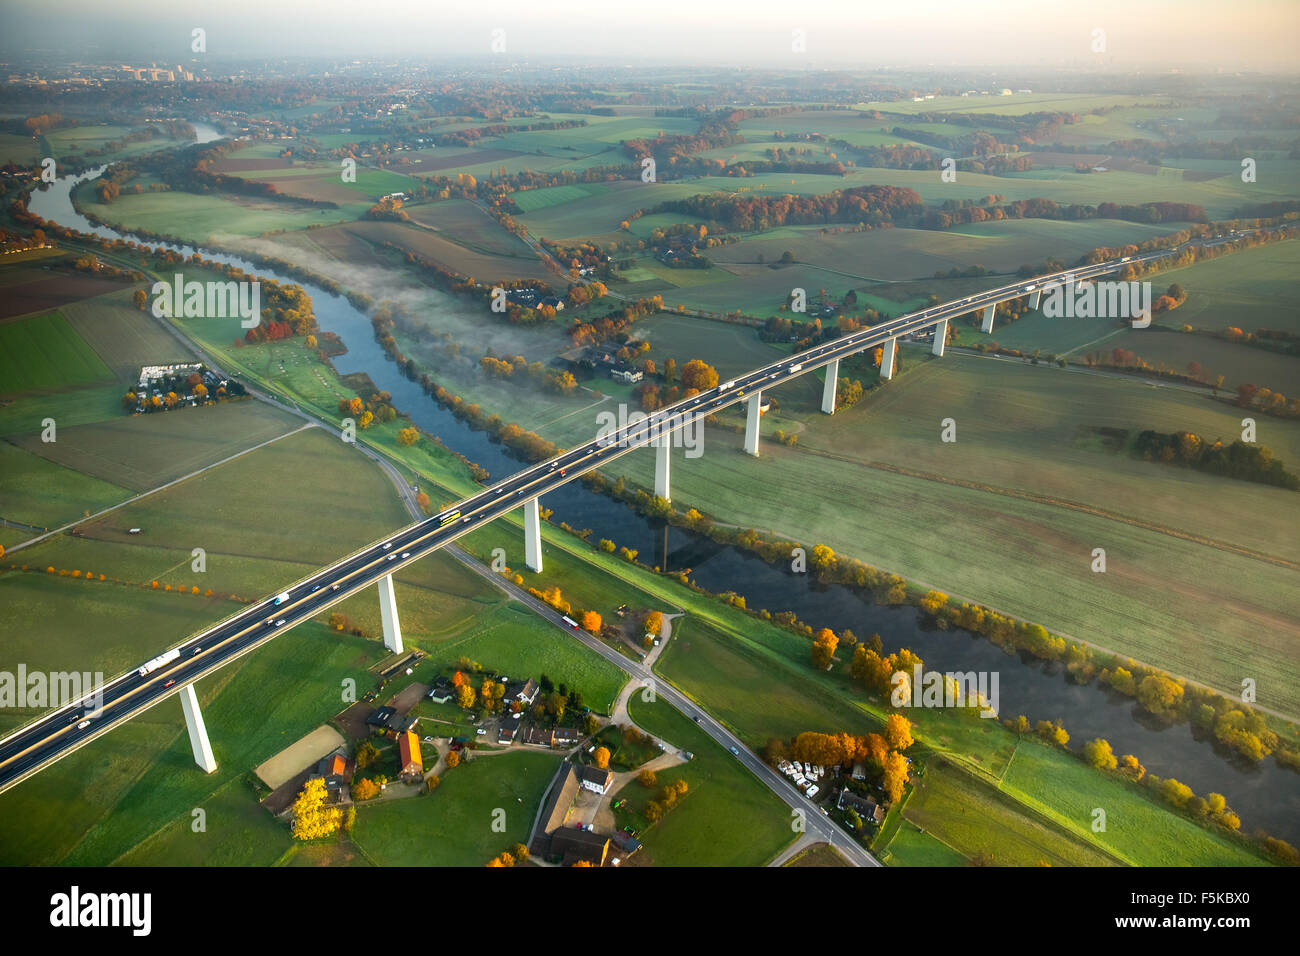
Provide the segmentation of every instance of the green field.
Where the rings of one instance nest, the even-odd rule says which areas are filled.
[[[804,731],[864,733],[879,726],[882,712],[852,685],[842,666],[832,673],[816,674],[807,665],[807,640],[694,594],[611,556],[587,550],[560,535],[549,534],[553,546],[562,543],[584,558],[590,578],[602,568],[646,590],[667,592],[691,615],[677,630],[655,669],[756,748],[770,738]],[[974,800],[1000,799],[980,780],[1005,776],[1003,792],[1027,803],[1025,807],[1006,806],[999,812],[1007,825],[1032,843],[1045,823],[1079,845],[1071,853],[1088,853],[1088,817],[1081,821],[1072,804],[1076,801],[1122,813],[1164,812],[1122,781],[1090,770],[1071,754],[1025,742],[1016,750],[1016,737],[992,721],[970,720],[945,709],[928,709],[910,715],[924,743],[979,772],[965,783]],[[1162,826],[1175,828],[1182,854],[1229,866],[1246,855],[1254,863],[1260,858],[1214,833],[1173,817]],[[1155,865],[1168,859],[1168,850],[1129,829],[1121,833],[1113,829],[1107,847],[1120,857],[1137,865]],[[630,716],[642,727],[680,745],[679,731],[653,723],[655,717],[669,712],[661,706],[648,715],[634,699]],[[1033,784],[1020,784],[1016,778],[1032,766]],[[1035,762],[1021,769],[1020,760],[1032,752]],[[1056,796],[1061,787],[1069,787],[1071,797]],[[700,732],[682,717],[686,732]]]
[[[38,140],[30,136],[8,133],[0,133],[0,164],[11,164],[21,166],[36,166],[43,157]]]
[[[0,500],[3,504],[3,517],[39,527],[56,527],[80,517],[87,511],[92,513],[122,501],[131,494],[128,490],[55,463],[2,440],[0,444]],[[19,540],[29,538],[31,533],[22,533]]]
[[[703,457],[674,472],[673,503],[810,544],[822,543],[926,587],[934,587],[1228,691],[1237,686],[1243,653],[1270,676],[1267,707],[1300,714],[1294,654],[1300,634],[1284,597],[1295,588],[1295,570],[1230,550],[1245,548],[1294,563],[1300,555],[1292,529],[1300,518],[1300,495],[1279,489],[1146,462],[1096,449],[1080,439],[1093,426],[1192,432],[1229,441],[1240,435],[1240,410],[1191,391],[1146,386],[1141,379],[1116,378],[951,353],[939,362],[903,357],[918,365],[852,409],[827,418],[807,407],[797,450],[765,442],[758,463],[742,452],[739,435],[706,431]],[[1285,462],[1300,462],[1300,429],[1291,421],[1268,419],[1266,444]],[[653,464],[649,456],[629,455],[608,470],[650,486]],[[870,507],[808,507],[789,493],[811,481],[824,502],[867,501]],[[1091,574],[1088,561],[1095,546],[1108,551],[1107,574]],[[957,424],[958,442],[939,442],[940,421],[951,416]],[[784,415],[800,415],[797,400],[776,389]],[[985,573],[990,552],[997,555],[997,574]]]
[[[696,755],[693,760],[657,773],[658,786],[683,778],[690,788],[675,808],[650,829],[641,829],[638,837],[655,866],[762,866],[793,840],[792,815],[785,803],[741,766],[734,757],[680,713],[664,702],[648,703],[635,693],[629,703],[629,717],[642,729]],[[656,793],[633,782],[618,793],[628,804],[616,812],[616,819],[642,822],[644,805]]]
[[[140,366],[178,363],[192,361],[192,353],[148,313],[137,308],[130,302],[132,291],[128,289],[62,306],[61,311],[75,330],[121,382],[132,385],[137,383]]]
[[[78,202],[85,211],[118,229],[147,231],[190,240],[224,242],[236,237],[254,237],[270,231],[302,229],[312,225],[325,225],[354,219],[356,210],[338,209],[310,209],[288,203],[239,199],[222,194],[195,194],[176,191],[122,195],[109,205],[99,204],[83,186],[76,193]]]
[[[70,426],[59,431],[57,443],[43,443],[37,434],[11,438],[16,445],[59,464],[137,492],[156,487],[299,427],[301,421],[267,404],[253,400],[240,400],[205,406],[131,416],[123,411],[119,418],[96,423]]]
[[[1057,753],[1032,740],[1021,745],[1002,782],[1003,789],[1029,805],[1045,809],[1049,816],[1080,832],[1089,832],[1095,807],[1106,809],[1106,832],[1092,835],[1096,843],[1137,866],[1225,866],[1262,865],[1263,859],[1220,831],[1199,826],[1154,802],[1147,793],[1110,775],[1098,783],[1098,774],[1077,760],[1060,760]]]
[[[436,643],[425,641],[419,633],[403,629],[410,640],[427,650],[438,666],[451,666],[462,655],[500,673],[536,677],[544,672],[556,683],[564,683],[582,693],[585,704],[597,712],[608,713],[620,689],[627,679],[621,670],[588,650],[561,630],[516,603],[512,603],[490,610],[484,608],[476,617],[469,629],[451,639]]]
[[[964,855],[916,826],[903,823],[894,837],[879,853],[881,860],[891,866],[917,867],[956,866],[966,865],[968,861]]]
[[[49,389],[100,381],[110,377],[110,371],[61,313],[52,312],[32,318],[0,323],[0,382],[4,382],[1,394],[16,394],[35,389]]]
[[[480,866],[515,843],[526,842],[540,803],[559,761],[559,754],[519,751],[490,756],[481,756],[444,774],[437,790],[428,795],[359,805],[352,839],[370,861],[383,866]],[[496,810],[504,810],[505,831],[492,829]]]
[[[1050,822],[1038,819],[1010,800],[941,761],[931,761],[908,801],[900,834],[909,830],[909,822],[968,859],[983,858],[997,865],[1012,866],[1052,865],[1087,866],[1115,865],[1116,861],[1106,853],[1062,831]],[[914,853],[925,848],[913,844],[911,848]]]

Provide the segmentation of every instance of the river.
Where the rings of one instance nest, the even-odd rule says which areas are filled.
[[[1300,846],[1300,774],[1280,767],[1270,756],[1257,765],[1244,764],[1184,723],[1168,726],[1149,718],[1131,701],[1095,683],[1081,687],[1068,681],[1062,667],[1003,652],[988,641],[963,631],[922,628],[917,608],[877,606],[845,587],[820,585],[811,575],[795,573],[700,535],[642,517],[621,504],[573,482],[545,498],[553,518],[638,551],[662,568],[688,568],[699,585],[713,592],[733,591],[744,596],[749,607],[792,611],[813,627],[850,628],[860,639],[879,632],[887,652],[910,646],[923,660],[927,670],[1000,673],[1000,715],[1063,721],[1075,749],[1096,736],[1110,740],[1116,754],[1134,753],[1149,772],[1183,781],[1202,797],[1211,792],[1222,793],[1241,818],[1244,832],[1258,828]],[[365,372],[418,426],[500,478],[521,467],[521,462],[484,432],[475,431],[425,395],[419,385],[405,378],[374,339],[369,318],[343,297],[227,253],[145,240],[91,223],[72,208],[71,191],[76,183],[99,176],[103,168],[75,177],[66,177],[31,195],[30,211],[46,220],[108,239],[126,238],[156,248],[166,248],[237,266],[247,272],[301,285],[311,297],[320,329],[338,334],[349,350],[333,360],[340,373]],[[201,144],[220,138],[218,131],[206,124],[194,123]],[[859,732],[857,727],[814,729]]]

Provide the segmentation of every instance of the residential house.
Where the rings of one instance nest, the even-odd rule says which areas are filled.
[[[530,678],[526,681],[512,681],[507,684],[506,697],[512,700],[516,700],[526,705],[532,705],[539,690],[538,682]]]
[[[557,747],[575,744],[585,736],[579,728],[573,727],[556,727],[553,733],[552,746]]]
[[[884,819],[886,810],[869,797],[863,797],[851,791],[845,787],[840,793],[836,806],[841,810],[853,809],[865,821],[872,821],[879,825]]]
[[[395,709],[389,706],[381,706],[372,712],[366,719],[366,724],[373,732],[384,733],[389,729],[389,722],[396,714]]]
[[[502,723],[498,730],[498,743],[508,745],[512,743],[516,735],[516,730],[513,725],[509,725]]]
[[[607,769],[603,770],[591,765],[584,765],[578,772],[581,788],[593,791],[602,795],[606,794],[614,781],[614,774]]]
[[[520,737],[522,743],[531,745],[551,747],[554,745],[554,734],[552,730],[534,725],[528,725],[521,733]]]

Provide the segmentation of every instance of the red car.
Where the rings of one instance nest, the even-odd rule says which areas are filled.
[[[176,679],[170,679],[164,683],[163,687],[168,688],[176,683]]]

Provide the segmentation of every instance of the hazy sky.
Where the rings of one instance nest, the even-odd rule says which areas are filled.
[[[756,66],[855,65],[860,67],[938,65],[1109,66],[1122,69],[1297,70],[1294,46],[1300,34],[1299,0],[1092,0],[1086,3],[1051,0],[744,0],[514,0],[450,3],[433,0],[222,0],[218,2],[171,0],[0,0],[0,49],[7,55],[41,48],[80,53],[91,43],[100,54],[168,61],[188,52],[191,29],[206,29],[209,54],[254,55],[382,54],[489,55],[493,29],[505,30],[506,55],[535,62],[548,57],[596,56],[636,60],[688,60]],[[806,33],[806,54],[792,53],[792,30]],[[1093,53],[1093,30],[1105,30],[1106,53]]]

